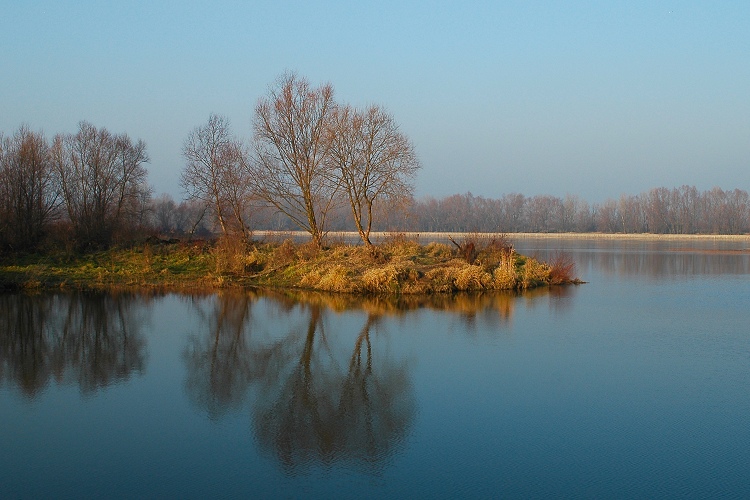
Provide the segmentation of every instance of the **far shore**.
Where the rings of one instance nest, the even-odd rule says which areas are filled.
[[[466,232],[413,232],[386,231],[369,233],[373,242],[382,241],[396,234],[411,239],[427,240],[431,241],[446,240],[450,237],[456,239],[468,235],[480,234],[489,237],[498,237],[503,236],[510,240],[541,239],[620,240],[668,241],[688,241],[692,240],[715,241],[745,241],[750,243],[750,234],[738,235],[679,234],[625,233],[488,233]],[[257,237],[280,238],[302,238],[309,237],[309,233],[302,231],[254,231],[253,235]],[[331,239],[359,239],[359,233],[351,231],[331,231],[326,234]]]

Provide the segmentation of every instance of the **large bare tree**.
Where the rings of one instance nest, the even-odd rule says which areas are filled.
[[[240,141],[231,135],[229,120],[224,117],[212,114],[206,124],[195,129],[190,133],[183,146],[183,155],[186,161],[181,177],[180,183],[190,199],[202,202],[209,208],[215,217],[223,234],[240,234],[246,238],[249,232],[248,219],[252,194],[250,182],[251,173],[247,167],[247,156]]]
[[[23,124],[14,135],[6,139],[0,138],[0,244],[12,246],[14,248],[32,248],[41,242],[58,205],[58,197],[48,141],[41,132],[34,132]]]
[[[254,190],[260,198],[287,216],[300,228],[310,233],[313,242],[320,247],[325,232],[326,218],[334,203],[338,188],[338,179],[326,160],[327,152],[327,127],[334,105],[332,85],[328,84],[315,88],[305,79],[291,73],[282,76],[266,97],[260,99],[255,110],[254,124],[256,157],[254,177]]]
[[[355,225],[364,243],[371,248],[370,234],[373,222],[373,207],[376,202],[387,201],[392,208],[412,199],[413,189],[412,181],[420,166],[412,145],[406,136],[400,132],[392,116],[378,106],[372,106],[362,112],[347,106],[341,106],[334,111],[329,130],[330,159],[340,178],[349,200]]]
[[[131,230],[134,222],[141,220],[142,210],[150,195],[144,163],[149,161],[145,143],[140,140],[134,143],[126,134],[114,135],[104,128],[98,129],[88,122],[81,122],[77,134],[56,135],[52,148],[53,163],[59,178],[61,192],[69,221],[72,225],[75,240],[79,248],[107,247],[117,234]]]

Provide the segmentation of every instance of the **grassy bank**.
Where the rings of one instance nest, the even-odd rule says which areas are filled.
[[[169,243],[154,241],[126,249],[115,249],[82,255],[64,254],[33,255],[6,257],[0,266],[0,282],[5,289],[70,288],[149,287],[180,290],[259,286],[364,294],[426,294],[489,290],[518,290],[577,282],[573,263],[562,255],[547,264],[519,254],[504,238],[496,236],[479,237],[475,235],[450,245],[439,243],[419,244],[415,240],[402,236],[387,238],[373,249],[343,244],[337,244],[321,249],[309,244],[295,244],[290,239],[280,243],[246,242],[226,239],[215,242]]]
[[[561,233],[481,233],[482,236],[499,238],[509,237],[514,240],[537,239],[559,240],[564,239],[591,240],[648,241],[726,241],[747,242],[750,246],[750,234],[737,235],[717,234],[667,234],[645,233],[602,233],[596,232],[578,233],[565,232]],[[418,241],[447,241],[449,237],[456,237],[463,238],[477,233],[443,232],[406,232],[401,233],[404,237]],[[260,237],[273,238],[306,238],[308,233],[300,231],[258,231],[253,233]],[[327,237],[342,241],[356,241],[360,238],[357,232],[343,231],[329,232]],[[371,236],[374,241],[386,240],[393,234],[389,232],[372,232]]]

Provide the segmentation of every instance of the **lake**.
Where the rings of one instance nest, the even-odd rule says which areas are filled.
[[[131,293],[0,294],[0,498],[159,497],[200,498],[247,497],[362,498],[405,497],[750,497],[750,254],[748,241],[653,241],[526,238],[513,241],[521,253],[549,258],[562,249],[573,257],[586,284],[524,293],[384,300],[313,294],[250,291],[195,295]]]

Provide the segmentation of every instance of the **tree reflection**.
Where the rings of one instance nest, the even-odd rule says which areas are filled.
[[[502,326],[511,320],[520,296],[508,293],[383,297],[284,291],[245,291],[191,298],[200,319],[198,330],[194,332],[184,357],[187,368],[186,388],[192,400],[214,420],[250,400],[254,431],[261,448],[276,458],[292,473],[318,463],[351,462],[378,470],[402,442],[414,418],[415,404],[407,360],[395,358],[388,345],[387,320],[424,309],[448,312],[468,326],[465,331],[478,322]],[[536,292],[536,296],[563,301],[569,294]],[[362,325],[351,326],[360,317]]]
[[[251,382],[263,377],[275,346],[250,345],[250,336],[252,329],[252,308],[258,297],[256,293],[251,291],[243,293],[223,293],[203,300],[193,297],[195,308],[201,320],[205,334],[193,335],[185,355],[188,371],[187,392],[196,404],[207,411],[210,418],[214,419],[231,409],[241,405]]]
[[[383,315],[369,312],[363,326],[355,332],[340,327],[338,320],[328,324],[330,310],[326,305],[312,301],[302,302],[285,294],[246,292],[192,298],[201,319],[200,333],[195,333],[185,354],[187,370],[186,388],[192,400],[213,419],[241,406],[249,394],[255,391],[257,397],[253,399],[254,429],[261,446],[292,471],[302,464],[351,460],[377,467],[402,439],[412,419],[414,404],[406,363],[394,363],[372,338]]]
[[[18,386],[25,395],[33,397],[45,387],[53,377],[57,383],[77,383],[84,394],[129,377],[131,373],[141,371],[144,366],[144,341],[141,331],[141,322],[135,311],[134,296],[127,294],[96,294],[66,294],[46,295],[0,294],[0,316],[2,323],[0,330],[0,380]]]
[[[405,365],[393,366],[376,374],[373,365],[370,330],[380,318],[369,314],[367,321],[357,339],[350,362],[347,376],[343,383],[339,405],[340,434],[346,436],[346,440],[341,446],[345,453],[355,458],[373,462],[387,455],[403,438],[414,414],[414,404],[410,389],[410,383]],[[362,347],[366,347],[364,364],[363,362]]]
[[[378,317],[370,314],[354,342],[347,369],[327,340],[320,306],[312,304],[309,308],[309,319],[298,359],[294,360],[287,366],[279,364],[274,383],[268,386],[258,399],[255,410],[255,428],[261,445],[274,453],[288,470],[295,471],[298,467],[317,462],[354,461],[378,468],[403,439],[414,415],[414,403],[406,363],[395,364],[385,355],[379,364],[374,361],[371,331],[378,321]]]
[[[474,292],[462,292],[451,294],[409,295],[379,295],[361,296],[350,294],[337,294],[309,291],[294,291],[286,293],[287,300],[299,301],[311,304],[318,304],[337,312],[362,310],[370,314],[389,316],[402,316],[418,310],[426,309],[454,314],[464,323],[467,331],[473,330],[478,321],[491,325],[504,325],[509,323],[513,316],[516,304],[520,296],[528,297],[533,293],[535,297],[548,296],[553,288],[565,288],[563,287],[546,287],[520,293],[508,291],[478,293]]]

